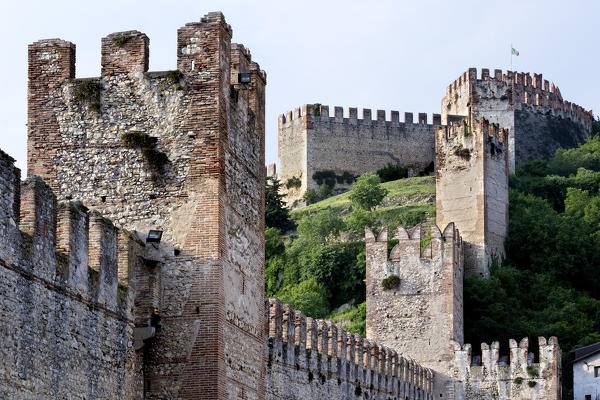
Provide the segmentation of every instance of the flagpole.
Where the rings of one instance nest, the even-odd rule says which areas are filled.
[[[513,56],[512,52],[513,53],[512,49],[513,47],[511,42],[511,52],[510,50],[511,56],[510,58],[511,62],[511,72],[513,68],[512,65],[512,54]]]

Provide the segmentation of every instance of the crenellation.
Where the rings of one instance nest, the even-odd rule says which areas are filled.
[[[405,360],[392,349],[363,339],[359,335],[349,333],[338,327],[330,321],[311,319],[283,304],[278,299],[269,299],[267,308],[271,310],[268,314],[269,337],[265,346],[265,350],[269,363],[267,367],[267,398],[284,393],[292,393],[298,398],[305,398],[304,393],[311,393],[311,396],[321,397],[325,394],[331,398],[345,398],[350,395],[354,395],[358,386],[372,398],[382,400],[389,397],[402,395],[411,400],[429,398],[433,388],[431,384],[434,375],[432,370],[413,363],[413,369],[410,375],[399,365]],[[309,346],[304,350],[303,338],[311,338]],[[411,393],[404,388],[415,387]],[[294,326],[294,333],[289,332],[290,326]],[[313,377],[306,380],[307,374]],[[288,330],[288,334],[282,333]]]
[[[511,399],[515,400],[535,398],[544,399],[560,399],[560,386],[558,382],[561,368],[560,351],[556,338],[552,337],[548,341],[541,336],[538,340],[540,359],[537,363],[530,357],[528,338],[522,339],[518,344],[514,339],[509,339],[510,361],[507,366],[500,356],[500,344],[494,341],[490,346],[486,343],[481,343],[481,362],[477,363],[479,356],[472,356],[470,344],[461,345],[457,343],[453,344],[455,350],[453,377],[456,381],[454,390],[465,398],[476,398],[486,393],[495,392],[499,399]]]
[[[361,119],[365,122],[369,122],[372,120],[371,113],[371,109],[364,109],[363,107],[363,113],[362,111],[363,118]]]

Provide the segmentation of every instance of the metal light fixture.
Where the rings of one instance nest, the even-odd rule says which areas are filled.
[[[163,231],[159,230],[150,230],[148,234],[146,239],[146,243],[160,243],[162,236]]]
[[[249,73],[238,73],[238,83],[245,84],[249,84],[251,81],[251,74]]]

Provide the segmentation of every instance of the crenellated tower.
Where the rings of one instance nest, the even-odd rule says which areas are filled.
[[[504,241],[508,232],[508,152],[506,148],[506,130],[483,119],[470,121],[466,119],[458,120],[448,126],[444,126],[436,128],[436,222],[440,226],[453,222],[460,231],[464,242],[464,254],[465,274],[489,276],[489,264],[493,256],[501,259],[504,255]]]
[[[366,229],[366,264],[367,338],[390,347],[403,356],[412,358],[419,363],[436,371],[433,397],[438,399],[440,394],[445,394],[451,384],[449,376],[454,357],[454,342],[463,343],[463,241],[453,223],[447,225],[443,232],[434,224],[428,228],[417,226],[410,233],[400,226],[397,231],[398,242],[388,255],[388,236],[385,227],[376,238],[370,230]],[[423,247],[421,229],[430,233],[431,241]]]
[[[266,76],[245,47],[231,42],[232,30],[221,13],[216,11],[180,28],[177,33],[177,70],[148,72],[149,38],[137,30],[114,33],[102,39],[101,77],[75,80],[75,44],[58,39],[42,40],[29,45],[28,136],[28,170],[48,183],[59,199],[79,201],[114,221],[115,225],[137,232],[144,238],[150,229],[163,231],[162,241],[149,246],[148,258],[164,267],[157,278],[161,283],[160,304],[155,304],[150,296],[143,307],[150,312],[155,335],[144,349],[144,391],[149,398],[262,398],[264,391],[264,126],[264,111]]]
[[[442,100],[442,123],[446,125],[465,117],[471,120],[485,118],[505,129],[510,172],[514,172],[516,165],[530,160],[550,158],[558,148],[576,147],[590,133],[593,120],[593,112],[563,99],[560,89],[555,84],[543,79],[543,74],[533,74],[510,71],[494,70],[492,76],[489,69],[482,69],[478,78],[476,68],[470,68],[446,88],[446,94]]]

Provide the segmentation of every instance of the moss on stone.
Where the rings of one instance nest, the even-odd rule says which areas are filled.
[[[97,79],[93,78],[91,79],[83,79],[75,81],[73,95],[75,100],[81,103],[86,103],[89,109],[96,112],[100,112],[101,108],[101,93],[103,89],[102,83]]]
[[[390,290],[396,288],[400,285],[400,277],[396,275],[391,275],[382,280],[382,288],[385,290]]]

